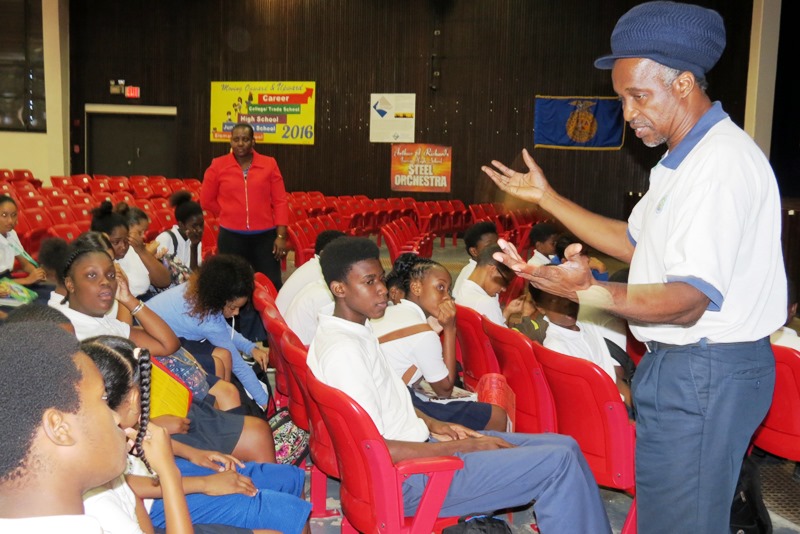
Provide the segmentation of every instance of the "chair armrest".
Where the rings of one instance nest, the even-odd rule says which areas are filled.
[[[445,471],[453,471],[462,469],[464,464],[462,459],[454,456],[439,456],[435,457],[419,458],[414,459],[404,460],[395,464],[395,468],[399,475],[405,476],[415,474],[421,474]]]

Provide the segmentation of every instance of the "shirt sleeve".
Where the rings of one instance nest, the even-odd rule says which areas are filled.
[[[205,171],[203,180],[201,185],[200,198],[202,207],[218,217],[221,209],[217,199],[219,186],[218,176],[218,172],[212,161],[212,165]]]
[[[164,247],[168,254],[175,254],[176,252],[173,246],[173,240],[168,234],[169,231],[165,231],[157,235],[158,236],[154,239],[159,243],[160,247],[158,248]]]
[[[270,193],[271,197],[274,222],[276,226],[284,226],[288,225],[289,218],[288,201],[288,196],[286,192],[283,178],[276,162],[275,167],[270,177]]]
[[[449,376],[449,371],[444,361],[441,342],[438,335],[431,331],[429,332],[422,332],[410,337],[410,341],[414,344],[411,348],[411,355],[413,360],[427,382],[432,383],[445,379]]]

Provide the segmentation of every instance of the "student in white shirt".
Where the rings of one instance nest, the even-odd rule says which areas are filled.
[[[498,239],[497,228],[494,222],[488,221],[481,221],[470,226],[464,233],[464,241],[466,250],[470,258],[467,264],[463,267],[455,281],[452,292],[454,298],[457,298],[463,284],[470,276],[474,270],[477,264],[476,260],[481,251],[489,245],[496,244]]]
[[[276,305],[281,314],[285,317],[288,309],[294,298],[302,289],[313,282],[323,280],[322,273],[319,266],[319,255],[326,245],[335,239],[346,235],[345,233],[337,230],[324,230],[317,235],[315,242],[315,253],[314,257],[305,262],[292,273],[283,284],[279,291],[275,299]]]
[[[543,343],[543,346],[556,352],[590,361],[600,367],[616,385],[626,405],[631,408],[631,396],[630,387],[624,379],[624,370],[611,355],[600,328],[590,323],[578,321],[580,305],[568,299],[551,294],[532,286],[530,293],[538,311],[544,315],[544,319],[549,323]]]
[[[147,248],[142,238],[138,236],[129,236],[127,222],[119,213],[114,212],[111,202],[105,200],[99,207],[94,209],[90,230],[104,232],[109,236],[114,252],[114,259],[122,268],[128,278],[132,294],[145,300],[152,295],[147,294],[150,285],[159,288],[167,288],[172,282],[169,270]]]
[[[548,223],[538,223],[532,227],[529,236],[529,241],[530,245],[533,250],[533,254],[527,263],[534,266],[540,266],[550,264],[556,252],[556,243],[559,233],[555,225]]]
[[[174,208],[175,219],[178,223],[171,228],[161,233],[156,237],[159,247],[165,249],[165,253],[172,255],[193,271],[202,263],[202,241],[205,227],[203,211],[199,203],[192,200],[191,193],[187,191],[177,191],[170,196],[170,203]]]
[[[101,533],[101,529],[96,521],[84,516],[82,494],[89,489],[105,483],[123,472],[126,461],[126,436],[119,426],[119,419],[106,402],[103,378],[92,360],[80,350],[77,339],[56,325],[44,322],[6,324],[0,330],[0,396],[3,400],[0,430],[0,530],[5,534],[28,534],[60,532]]]
[[[457,304],[471,308],[495,323],[506,326],[509,316],[522,311],[524,296],[513,300],[503,309],[500,304],[498,297],[499,293],[505,291],[515,275],[511,269],[494,259],[493,254],[501,252],[500,247],[495,243],[484,248],[478,256],[475,269],[468,279],[464,281],[460,293],[454,296]]]

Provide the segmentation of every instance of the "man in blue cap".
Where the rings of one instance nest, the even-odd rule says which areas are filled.
[[[522,151],[528,173],[515,172],[497,161],[482,168],[502,190],[536,203],[560,220],[580,241],[630,264],[629,284],[595,281],[577,243],[566,249],[567,263],[546,269],[526,265],[511,246],[504,244],[504,262],[539,288],[584,304],[598,306],[629,321],[632,332],[649,347],[634,377],[633,394],[637,415],[636,478],[640,533],[680,532],[729,533],[730,507],[742,460],[751,436],[770,406],[774,381],[774,361],[768,336],[785,321],[786,280],[780,241],[780,198],[774,174],[761,150],[706,93],[706,73],[716,64],[725,47],[725,27],[718,12],[691,4],[659,1],[637,5],[620,18],[611,36],[612,53],[595,60],[596,68],[611,69],[613,85],[622,102],[624,118],[648,147],[667,146],[667,152],[651,171],[649,191],[636,206],[627,222],[610,219],[586,210],[556,193],[527,151]]]

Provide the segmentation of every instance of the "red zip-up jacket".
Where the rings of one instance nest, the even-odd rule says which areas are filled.
[[[265,230],[278,226],[288,226],[288,197],[285,190],[283,179],[275,159],[255,152],[246,180],[241,169],[232,153],[215,158],[205,173],[200,194],[202,207],[216,216],[220,226],[229,230],[250,232]]]

